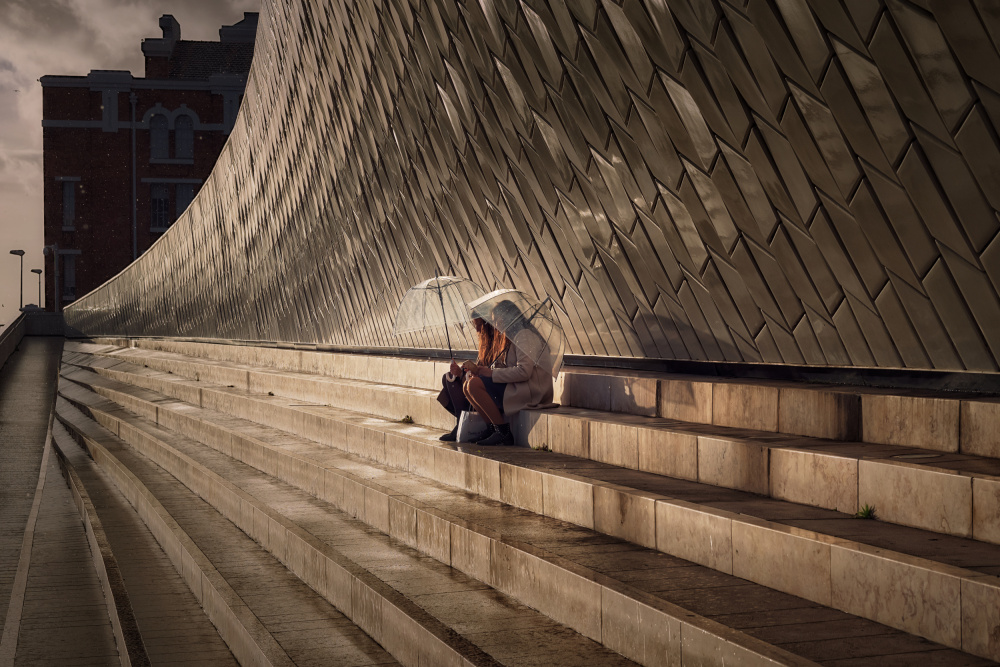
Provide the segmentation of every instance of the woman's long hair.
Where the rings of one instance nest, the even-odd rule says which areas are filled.
[[[484,320],[479,330],[478,353],[478,357],[477,364],[481,366],[491,366],[504,355],[509,345],[509,341],[503,332],[497,330],[489,323]]]

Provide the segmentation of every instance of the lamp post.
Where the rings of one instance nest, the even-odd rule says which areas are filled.
[[[38,276],[38,300],[37,304],[40,309],[41,307],[41,283],[42,269],[31,269],[31,272]]]
[[[59,259],[58,244],[52,244],[43,247],[43,255],[47,256],[51,254],[53,258],[53,274],[54,278],[53,289],[53,295],[54,299],[53,306],[53,312],[59,312],[61,301],[59,293],[60,288],[59,279]]]
[[[10,250],[10,254],[20,256],[19,286],[20,308],[23,308],[23,257],[26,251],[19,249],[14,250]]]

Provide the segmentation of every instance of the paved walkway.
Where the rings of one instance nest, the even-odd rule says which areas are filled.
[[[61,338],[26,337],[0,371],[0,627],[5,623],[12,589],[18,565],[24,532],[34,498],[50,414],[54,403],[58,367],[63,343]]]
[[[117,661],[118,655],[100,582],[94,567],[85,529],[55,456],[48,455],[44,482],[32,522],[32,508],[35,504],[50,415],[54,404],[58,370],[63,343],[61,338],[26,337],[0,371],[0,617],[4,630],[0,644],[0,663],[22,665],[52,665],[110,664]],[[26,528],[30,536],[30,558],[22,562],[22,545],[26,545]],[[23,571],[18,583],[19,566]]]
[[[50,453],[34,534],[14,665],[108,665],[119,663],[118,652],[100,580],[95,569],[84,525],[66,482],[61,473],[57,457]]]

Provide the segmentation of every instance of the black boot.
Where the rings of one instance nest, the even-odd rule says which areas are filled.
[[[479,441],[485,439],[490,436],[495,432],[495,426],[491,424],[487,423],[483,431],[471,437],[469,441],[474,444],[478,444]]]
[[[449,432],[439,437],[439,440],[443,442],[455,442],[457,439],[458,424]]]
[[[495,429],[493,433],[484,439],[475,443],[480,446],[509,446],[514,445],[514,439],[509,424],[499,424],[494,427]]]

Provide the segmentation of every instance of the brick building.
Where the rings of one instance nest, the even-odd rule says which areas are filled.
[[[58,247],[58,267],[46,266],[46,304],[52,309],[56,276],[59,281],[59,303],[61,307],[94,289],[123,269],[162,235],[191,202],[214,165],[235,122],[252,59],[258,14],[246,12],[241,22],[220,28],[219,42],[181,40],[180,26],[172,16],[165,15],[158,21],[164,36],[143,40],[141,47],[145,57],[145,77],[135,77],[128,71],[93,70],[86,76],[45,76],[41,78],[43,92],[44,222],[45,245]]]

